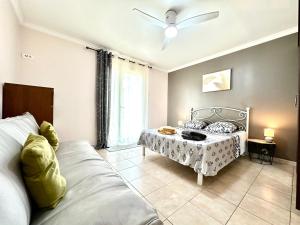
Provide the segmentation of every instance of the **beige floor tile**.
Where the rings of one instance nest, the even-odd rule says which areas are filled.
[[[294,186],[293,184],[292,191],[292,196],[295,197],[296,197],[296,185]]]
[[[225,173],[218,177],[218,181],[219,180],[226,184],[226,186],[232,188],[230,189],[235,189],[239,190],[243,192],[247,192],[249,189],[253,181],[248,180],[240,179],[241,178],[234,175],[227,173]]]
[[[237,168],[241,170],[242,169],[248,171],[253,171],[251,172],[260,171],[263,167],[263,165],[249,160],[249,157],[242,157],[228,165]]]
[[[271,224],[255,216],[240,208],[238,208],[234,213],[227,224],[228,225],[271,225]]]
[[[138,157],[134,157],[129,159],[128,160],[132,162],[136,165],[138,165],[142,163],[147,161],[146,157],[142,156],[136,156]]]
[[[127,152],[123,154],[122,153],[122,157],[125,159],[128,159],[136,157],[142,156],[142,151],[129,151],[131,152]]]
[[[126,180],[131,181],[133,180],[141,177],[147,175],[142,169],[136,166],[129,168],[121,171],[119,172],[121,176],[125,178]]]
[[[283,193],[291,194],[292,190],[292,186],[291,182],[286,182],[286,180],[275,177],[269,175],[263,174],[259,174],[257,178],[254,183],[254,184],[258,184],[267,186]]]
[[[294,166],[274,162],[272,165],[264,165],[263,170],[269,172],[273,174],[278,174],[280,176],[293,176],[294,168]]]
[[[130,182],[138,191],[144,195],[144,196],[149,194],[154,191],[166,185],[164,182],[156,178],[151,176],[152,175],[146,175],[148,176],[143,176],[140,178],[133,180]]]
[[[156,160],[155,159],[155,163],[157,163],[161,165],[161,166],[168,167],[173,165],[177,165],[179,163],[177,162],[172,160],[166,157],[163,156],[161,157]]]
[[[170,169],[164,168],[166,169],[160,169],[149,171],[148,172],[153,176],[159,179],[164,181],[166,183],[170,183],[177,179],[178,179],[182,176],[183,172],[175,172]]]
[[[299,225],[300,223],[300,215],[294,214],[296,213],[291,213],[291,221],[290,225]]]
[[[250,164],[243,163],[239,162],[235,163],[236,162],[231,162],[236,164],[233,165],[229,164],[229,169],[228,167],[225,171],[226,174],[231,175],[240,179],[249,182],[247,183],[252,183],[258,175],[262,169],[262,167],[261,165],[256,163],[250,162]],[[222,171],[223,170],[219,171],[222,172]],[[256,166],[259,165],[261,166]]]
[[[160,155],[155,153],[156,154],[145,155],[147,156],[145,156],[147,160],[151,161],[155,161],[161,158],[162,157],[164,157]]]
[[[172,223],[168,220],[166,220],[162,222],[164,223],[162,224],[167,225],[172,225]]]
[[[197,185],[197,173],[195,171],[191,170],[192,171],[182,171],[182,174],[177,180],[184,182],[189,183],[193,185]],[[204,183],[204,185],[208,185],[208,181],[210,177],[204,177],[203,185]]]
[[[141,163],[137,165],[137,166],[141,168],[145,171],[149,171],[151,172],[157,170],[163,170],[166,168],[159,165],[160,164],[154,163],[157,161],[145,161]]]
[[[211,176],[207,176],[209,177],[204,176],[202,185],[197,185],[197,178],[198,174],[191,168],[185,166],[184,169],[179,168],[179,169],[172,170],[173,169],[173,167],[167,168],[169,169],[174,173],[179,174],[175,181],[181,182],[188,183],[193,186],[195,186],[199,188],[205,188],[215,180],[215,177]]]
[[[122,177],[130,189],[158,210],[159,217],[167,225],[173,224],[178,225],[225,224],[228,219],[227,225],[268,225],[272,223],[274,225],[289,224],[289,219],[291,215],[291,225],[299,224],[300,210],[295,210],[295,178],[292,177],[295,173],[295,167],[283,164],[274,163],[272,166],[259,164],[251,161],[246,157],[242,157],[231,163],[220,171],[217,176],[204,178],[204,186],[199,186],[196,184],[197,176],[193,169],[182,165],[176,162],[146,148],[146,157],[142,156],[142,147],[135,148],[116,152],[110,152],[104,149],[97,151]],[[292,201],[291,214],[288,210]],[[240,202],[240,208],[235,209]],[[249,194],[245,194],[249,189]]]
[[[150,203],[166,217],[168,217],[187,202],[187,199],[182,195],[176,192],[174,192],[169,188],[167,186],[157,190],[146,196]]]
[[[270,188],[270,186],[266,186],[261,184],[256,184],[252,185],[248,193],[262,199],[274,204],[280,207],[285,209],[290,210],[291,200],[291,196],[290,194],[281,192],[276,190],[277,189]]]
[[[120,161],[112,162],[111,164],[116,170],[120,171],[128,168],[136,166],[135,165],[135,164],[127,160],[124,160]]]
[[[291,212],[293,212],[293,213],[298,215],[299,217],[300,215],[300,210],[296,209],[296,197],[292,198],[291,208]]]
[[[130,149],[126,149],[128,150],[124,150],[118,151],[121,156],[125,159],[127,156],[127,155],[131,153],[133,151]]]
[[[145,148],[145,154],[148,155],[160,155],[160,154],[156,152],[149,149],[150,148]],[[142,150],[142,147],[141,148]]]
[[[220,180],[217,180],[208,185],[207,190],[211,192],[216,194],[221,197],[235,205],[238,205],[246,194],[246,191],[244,190],[238,189],[237,187],[233,187],[230,185]]]
[[[293,166],[282,164],[276,163],[272,165],[265,165],[262,170],[261,173],[261,175],[265,175],[272,178],[280,180],[280,182],[290,186],[292,186],[293,174],[294,167]]]
[[[290,212],[279,207],[268,202],[248,194],[247,194],[243,200],[240,205],[241,208],[253,214],[258,217],[263,219],[275,225],[288,225],[289,223],[290,216]]]
[[[195,206],[194,206],[190,203],[188,203],[185,205],[168,218],[169,222],[170,220],[173,225],[222,225],[218,221],[204,213],[199,209]]]
[[[202,191],[205,187],[206,186],[200,186],[195,182],[191,182],[187,180],[181,179],[183,178],[177,178],[179,179],[175,179],[173,182],[169,183],[167,187],[171,190],[170,191],[179,193],[180,194],[186,198],[188,200],[190,200]]]
[[[280,180],[280,182],[290,186],[292,187],[292,176],[288,175],[285,173],[280,172],[276,172],[274,171],[273,173],[271,169],[267,170],[265,170],[263,169],[260,174],[261,175],[265,175],[276,180]]]
[[[194,198],[191,201],[192,204],[196,206],[202,211],[217,220],[223,224],[225,224],[233,213],[236,208],[236,206],[216,195],[207,191],[204,190]]]
[[[179,173],[183,175],[184,176],[191,175],[195,175],[193,176],[197,177],[197,175],[193,168],[191,168],[187,166],[182,165],[179,163],[174,161],[174,164],[167,168],[168,170],[173,172],[174,173]]]

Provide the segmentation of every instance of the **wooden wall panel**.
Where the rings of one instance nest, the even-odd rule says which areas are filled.
[[[40,125],[43,120],[53,123],[53,105],[54,89],[52,88],[23,85],[19,84],[5,83],[3,89],[3,104],[2,111],[3,109],[2,117],[5,118],[20,115],[26,112],[30,112],[35,118],[39,125]]]

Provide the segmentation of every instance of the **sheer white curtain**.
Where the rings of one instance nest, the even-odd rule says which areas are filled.
[[[148,86],[148,78],[149,70],[147,66],[142,66],[136,63],[132,63],[126,60],[119,59],[118,57],[114,57],[112,61],[111,92],[111,114],[110,119],[109,142],[109,146],[129,145],[137,143],[140,133],[148,124]]]

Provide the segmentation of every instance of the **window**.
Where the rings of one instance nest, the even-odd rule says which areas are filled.
[[[109,134],[109,146],[131,145],[136,143],[142,130],[147,127],[147,121],[148,89],[147,90],[148,82],[148,74],[149,70],[146,66],[142,66],[138,64],[129,62],[115,57],[112,62],[111,99],[110,129]]]

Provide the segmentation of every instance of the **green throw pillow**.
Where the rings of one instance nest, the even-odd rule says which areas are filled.
[[[39,131],[41,135],[45,137],[48,141],[49,143],[56,152],[59,146],[59,141],[58,136],[54,128],[51,123],[45,121],[44,120],[40,126],[40,127]]]
[[[65,194],[66,190],[66,181],[64,177],[60,175],[60,171],[58,162],[54,151],[44,136],[30,134],[27,139],[22,150],[21,155],[21,161],[23,176],[28,189],[32,197],[37,204],[41,208],[55,208],[59,202]]]

